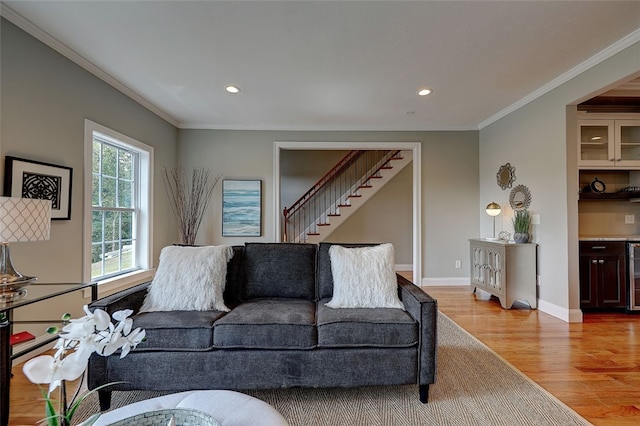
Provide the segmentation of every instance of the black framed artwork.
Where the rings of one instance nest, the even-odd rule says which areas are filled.
[[[71,198],[72,168],[68,167],[9,156],[5,156],[5,165],[4,192],[5,196],[24,198],[43,199],[52,201],[52,211],[51,216],[52,220],[69,220],[71,216]]]

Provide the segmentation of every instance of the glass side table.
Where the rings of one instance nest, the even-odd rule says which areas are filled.
[[[13,326],[13,310],[24,306],[54,298],[62,295],[87,289],[91,289],[91,301],[95,301],[97,297],[97,283],[41,283],[35,282],[24,288],[27,290],[24,296],[14,299],[0,299],[0,426],[7,426],[9,418],[10,390],[10,384],[12,360],[56,340],[56,336],[36,344],[13,355],[10,342]],[[59,320],[53,320],[49,323],[59,323]],[[20,321],[26,323],[30,321]]]

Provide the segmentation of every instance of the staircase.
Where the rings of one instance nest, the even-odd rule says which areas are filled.
[[[399,172],[412,161],[412,152],[395,150],[359,150],[351,151],[289,208],[285,207],[283,211],[284,221],[284,241],[300,243],[316,243],[324,240]]]

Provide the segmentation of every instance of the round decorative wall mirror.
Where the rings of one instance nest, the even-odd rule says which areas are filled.
[[[518,185],[512,189],[509,199],[510,205],[514,211],[523,210],[528,209],[531,203],[531,194],[528,188],[524,185]]]
[[[513,183],[515,180],[515,167],[510,166],[510,163],[506,163],[500,167],[497,176],[497,183],[503,190],[507,188],[511,188]]]

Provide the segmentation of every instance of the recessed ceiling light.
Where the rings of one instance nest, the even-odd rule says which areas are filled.
[[[235,94],[240,92],[240,90],[238,87],[231,85],[225,87],[225,90],[230,93]]]
[[[418,91],[417,94],[420,96],[425,96],[430,94],[431,92],[431,90],[425,88]]]

